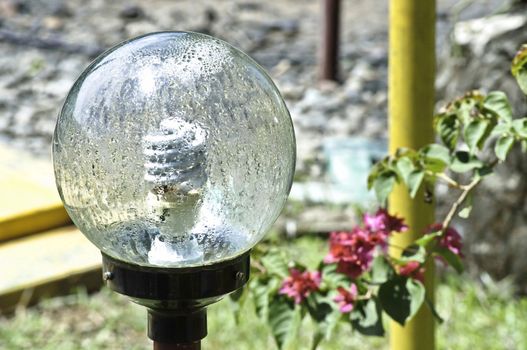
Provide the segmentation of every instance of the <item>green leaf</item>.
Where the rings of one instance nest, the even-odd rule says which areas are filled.
[[[514,58],[512,63],[511,70],[512,74],[516,79],[522,91],[527,95],[527,45],[523,45],[519,51]]]
[[[370,298],[370,299],[357,302],[350,315],[351,323],[353,328],[362,334],[370,336],[383,336],[385,334],[382,321],[382,309],[379,301],[375,298]]]
[[[425,288],[421,283],[410,278],[399,277],[388,281],[381,285],[378,292],[378,295],[382,308],[391,318],[402,326],[415,315],[423,303],[425,294]]]
[[[513,59],[511,67],[511,71],[514,76],[517,75],[519,70],[526,65],[527,65],[527,44],[523,44],[518,51]]]
[[[259,279],[255,279],[251,281],[249,287],[252,294],[257,314],[258,314],[260,318],[264,320],[268,318],[269,308],[269,304],[271,299],[271,295],[275,295],[277,292],[282,282],[276,278],[272,278],[266,281],[263,281]]]
[[[451,114],[447,115],[441,115],[436,118],[436,131],[444,145],[448,147],[450,151],[455,150],[457,143],[460,131],[460,122],[455,114]]]
[[[316,349],[321,340],[326,336],[331,335],[333,329],[336,325],[331,323],[335,320],[330,318],[334,310],[331,306],[330,302],[332,301],[326,297],[322,296],[318,294],[312,294],[308,296],[306,302],[306,306],[309,314],[314,321],[317,326],[317,329],[314,335],[312,349]]]
[[[268,314],[269,302],[270,298],[269,297],[269,291],[267,286],[256,283],[251,285],[253,294],[256,311],[260,318],[267,319]]]
[[[414,243],[404,249],[399,260],[400,261],[404,263],[407,262],[412,261],[416,261],[420,263],[424,263],[426,259],[426,249],[421,245]]]
[[[396,149],[395,154],[395,158],[400,159],[398,158],[406,157],[410,159],[416,159],[417,154],[415,150],[411,148],[401,147],[400,147]]]
[[[396,165],[397,170],[401,176],[405,184],[408,184],[408,178],[411,172],[415,170],[415,165],[414,165],[412,160],[408,157],[403,156],[397,160]]]
[[[266,255],[262,256],[261,261],[262,264],[270,275],[275,275],[282,279],[286,278],[289,274],[288,263],[282,252],[276,249],[272,249],[274,250],[269,251]]]
[[[382,206],[385,206],[388,197],[391,192],[396,181],[397,177],[396,173],[392,171],[384,171],[378,175],[378,176],[374,181],[373,186],[377,199]]]
[[[434,251],[434,253],[440,256],[451,266],[459,273],[462,273],[464,269],[462,261],[459,255],[455,254],[447,248],[443,247],[437,247]]]
[[[450,168],[454,172],[462,173],[466,172],[482,167],[484,163],[474,156],[469,153],[465,151],[459,151],[455,153],[454,159]]]
[[[247,288],[243,287],[228,295],[230,300],[231,300],[231,308],[233,312],[234,316],[234,319],[236,324],[240,324],[240,320],[242,312],[243,309],[248,299],[248,295]]]
[[[384,255],[378,255],[373,261],[371,271],[371,277],[372,281],[370,282],[377,284],[381,284],[385,282],[394,276],[395,272],[392,266],[389,262]]]
[[[487,130],[490,124],[489,120],[481,119],[475,119],[468,124],[464,131],[464,136],[465,140],[470,150],[473,154],[477,148],[481,148],[485,141],[488,134]]]
[[[491,132],[491,136],[503,136],[503,135],[511,132],[512,124],[508,122],[503,123],[502,121],[502,123],[498,123],[492,130]]]
[[[317,329],[314,334],[311,349],[315,350],[323,339],[327,340],[331,339],[334,331],[339,322],[342,318],[342,313],[338,309],[334,309],[331,314],[328,315],[325,320],[317,325]]]
[[[269,311],[268,320],[271,330],[271,332],[280,350],[283,349],[285,344],[291,339],[295,339],[301,324],[301,310],[299,305],[294,305],[284,300],[284,298],[278,297],[271,302],[269,306]]]
[[[438,237],[441,236],[442,232],[443,231],[438,231],[436,232],[428,233],[424,235],[414,242],[414,244],[415,244],[426,249],[427,246]]]
[[[429,170],[433,172],[441,172],[449,165],[451,161],[450,152],[448,148],[444,146],[437,144],[431,144],[423,147],[419,152],[422,157],[424,163],[425,169]]]
[[[336,272],[337,264],[323,264],[320,269],[321,270],[322,278],[320,289],[323,290],[333,290],[340,286],[345,286],[349,285],[349,281],[346,276],[341,273]]]
[[[484,108],[491,111],[497,115],[501,119],[507,121],[511,121],[513,117],[512,110],[508,99],[505,93],[501,91],[493,91],[486,96],[483,105]]]
[[[466,200],[464,208],[460,210],[458,214],[459,216],[460,217],[464,219],[468,218],[473,207],[473,196],[470,194],[469,194]]]
[[[515,75],[517,82],[523,92],[523,93],[527,95],[527,67],[525,66],[519,70],[517,75]]]
[[[440,315],[437,311],[434,305],[425,295],[425,303],[428,307],[430,310],[432,314],[440,324],[444,322],[443,318]]]
[[[523,138],[527,138],[527,118],[520,118],[522,119],[517,119],[512,122],[512,125],[514,129],[519,136]]]
[[[510,135],[505,135],[507,136],[503,136],[498,139],[495,145],[495,153],[499,160],[504,161],[506,158],[513,145],[514,141],[514,137]]]
[[[315,332],[314,332],[312,341],[311,350],[316,350],[324,338],[325,336],[324,332],[320,329],[320,325],[318,325],[319,327],[318,326]]]
[[[476,177],[482,178],[489,175],[493,173],[493,168],[490,166],[485,165],[480,168],[476,169]]]
[[[370,190],[373,186],[375,181],[381,172],[386,169],[386,160],[381,160],[373,165],[368,176],[367,183],[368,190],[369,188]]]
[[[479,100],[481,100],[481,95],[477,91],[475,95],[472,91],[464,95],[459,101],[459,106],[457,112],[458,117],[464,126],[468,125],[473,118],[475,114],[479,113]]]
[[[416,195],[424,178],[425,174],[425,170],[414,170],[409,174],[408,179],[407,185],[409,192],[411,198],[415,198]]]
[[[318,294],[311,293],[306,300],[306,305],[309,315],[318,323],[319,323],[325,320],[327,316],[331,313],[333,309],[326,298]]]

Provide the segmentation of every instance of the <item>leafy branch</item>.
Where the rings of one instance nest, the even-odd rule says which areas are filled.
[[[465,201],[473,189],[481,182],[482,178],[478,177],[473,180],[469,185],[463,187],[463,191],[456,201],[453,204],[442,223],[442,227],[449,227],[451,222],[458,211],[460,207]]]

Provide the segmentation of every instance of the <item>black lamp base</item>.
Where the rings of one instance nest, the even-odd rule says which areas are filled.
[[[219,300],[224,296],[240,288],[248,281],[250,269],[250,253],[249,251],[233,259],[210,265],[186,268],[166,268],[148,267],[127,263],[113,258],[103,253],[103,278],[107,286],[117,292],[128,296],[135,302],[148,308],[148,335],[155,343],[164,344],[196,344],[207,335],[206,307]]]

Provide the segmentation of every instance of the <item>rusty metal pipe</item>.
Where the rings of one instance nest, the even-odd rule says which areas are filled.
[[[322,39],[319,55],[319,80],[331,80],[336,81],[338,78],[338,63],[339,41],[339,24],[340,0],[323,0],[323,31],[321,39]]]

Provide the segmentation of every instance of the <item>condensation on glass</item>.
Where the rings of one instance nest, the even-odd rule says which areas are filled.
[[[262,68],[246,55],[223,41],[201,34],[181,32],[152,33],[123,43],[102,54],[80,76],[67,97],[56,126],[53,143],[53,155],[57,185],[67,210],[75,224],[101,250],[112,257],[132,263],[149,266],[181,267],[210,264],[234,257],[249,249],[260,240],[276,219],[284,204],[292,182],[295,158],[294,132],[288,111],[277,89]]]

